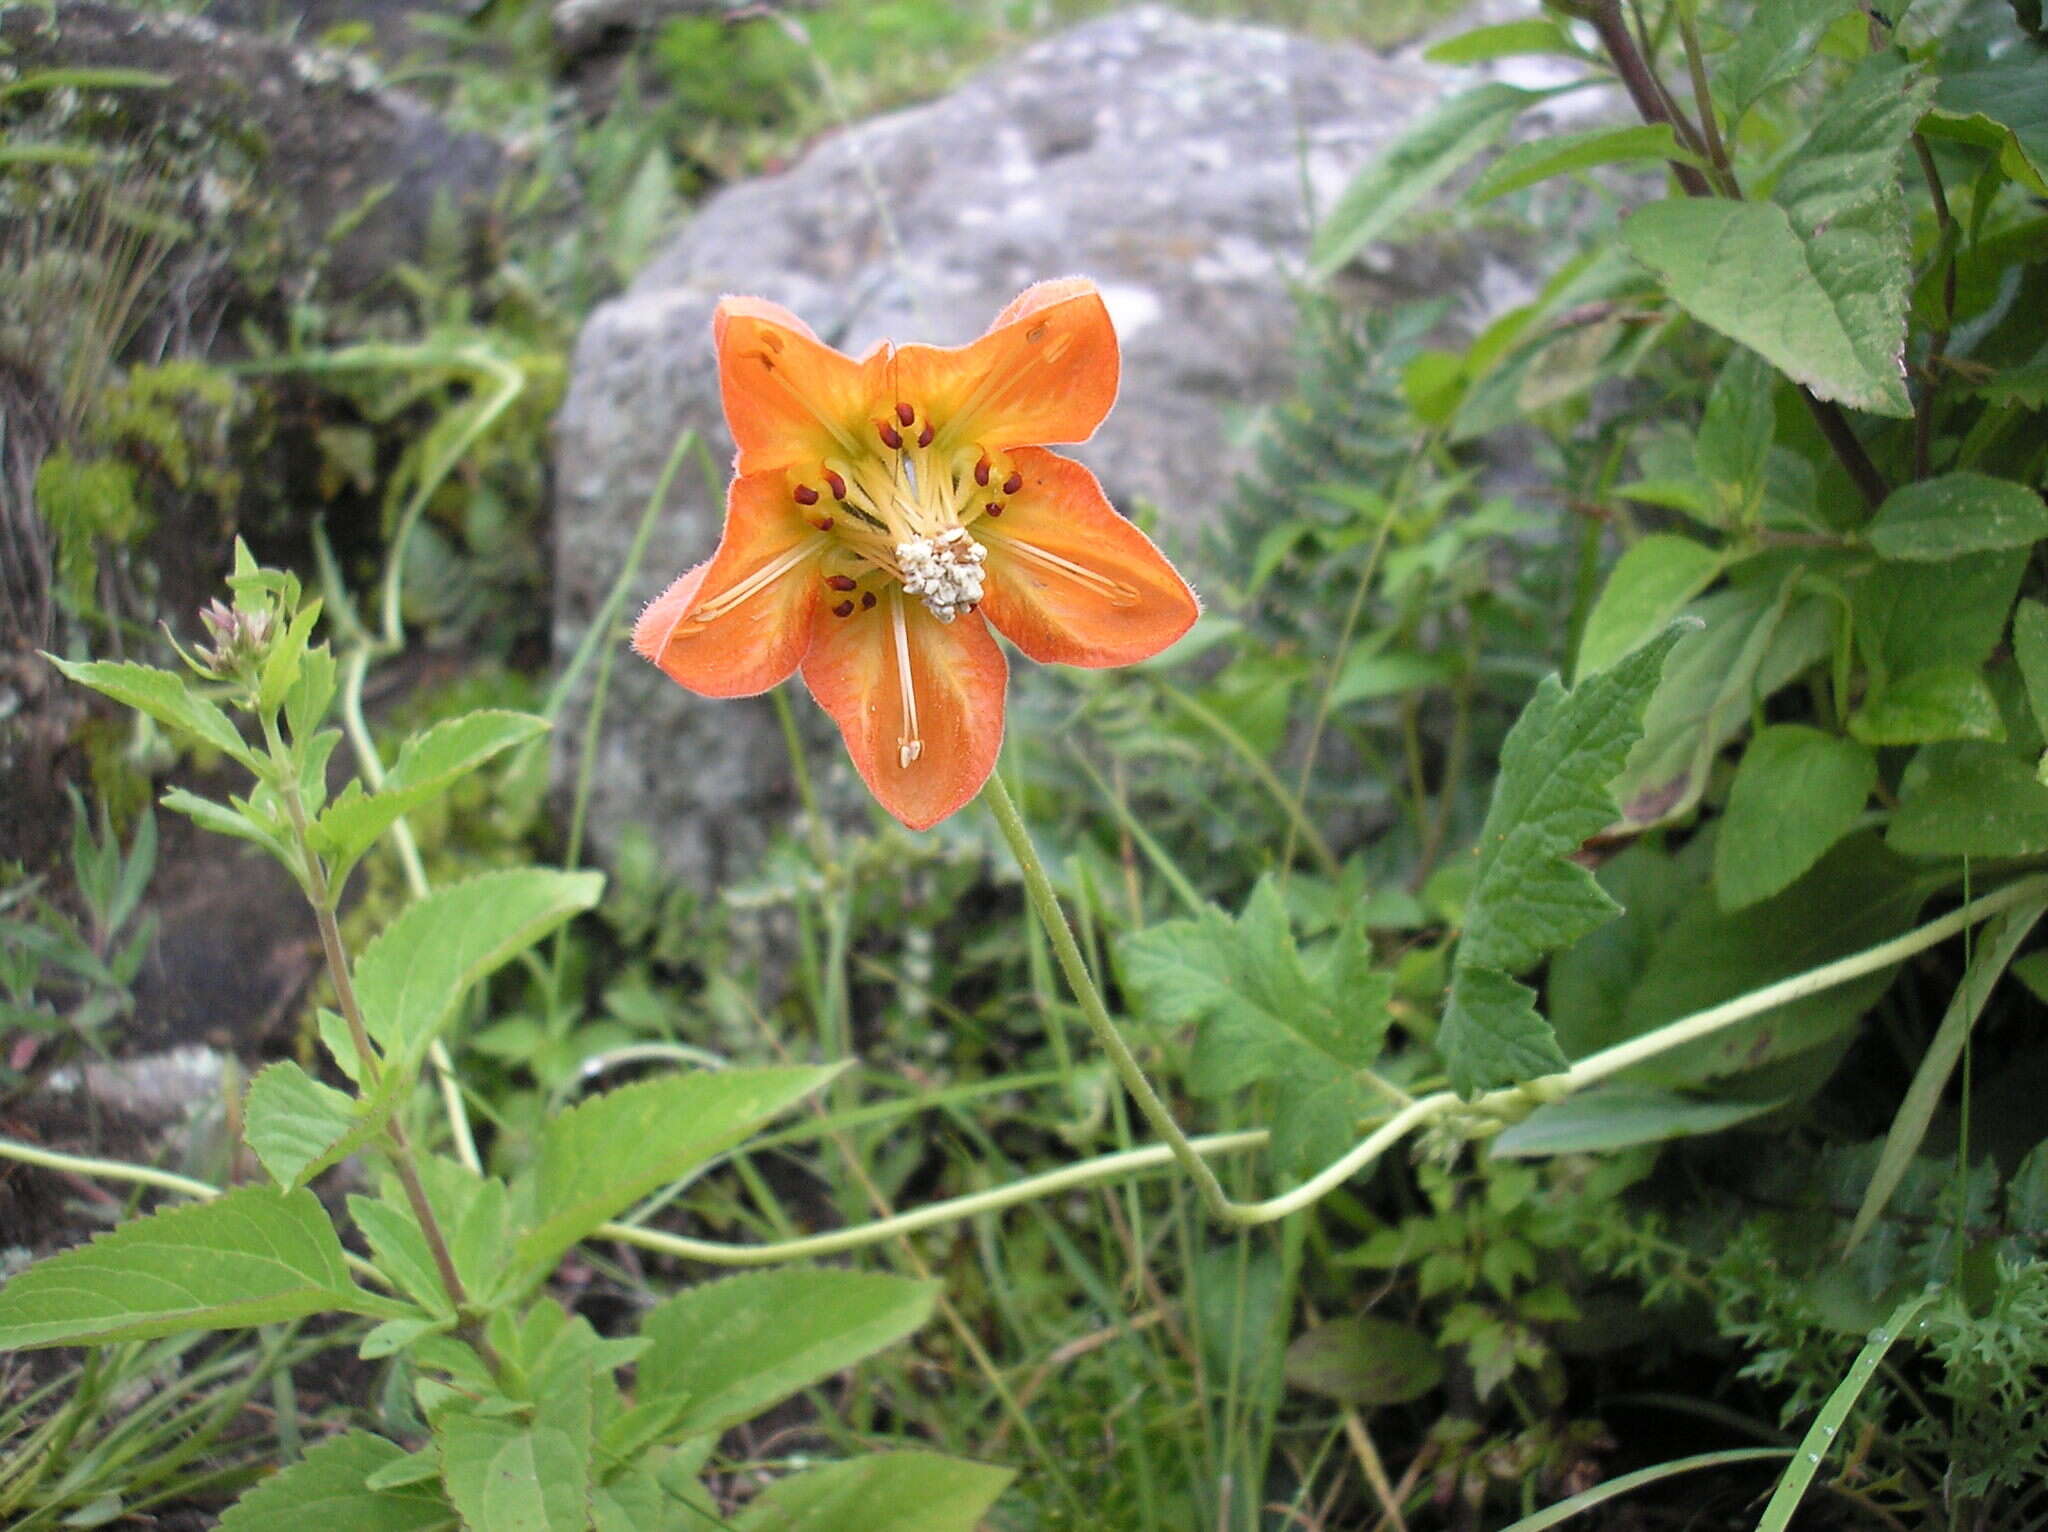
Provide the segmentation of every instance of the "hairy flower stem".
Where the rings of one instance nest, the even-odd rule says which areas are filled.
[[[1156,1091],[1109,1016],[1020,813],[998,772],[991,772],[982,794],[1019,866],[1030,904],[1053,946],[1058,961],[1087,1022],[1126,1087],[1154,1129],[1165,1140],[1195,1184],[1213,1216],[1226,1223],[1237,1222],[1236,1207],[1199,1151],[1191,1144]]]
[[[353,985],[350,966],[336,916],[338,892],[329,888],[324,864],[312,845],[295,764],[285,746],[273,715],[265,715],[262,722],[301,864],[302,883],[315,913],[326,963],[356,1055],[359,1077],[374,1091],[382,1077],[382,1064],[372,1046]],[[416,1155],[399,1113],[395,1110],[385,1123],[391,1161],[458,1321],[458,1333],[474,1348],[495,1376],[502,1366],[479,1321],[471,1311],[468,1295],[418,1173]]]

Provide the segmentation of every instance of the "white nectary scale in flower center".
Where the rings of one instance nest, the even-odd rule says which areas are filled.
[[[957,525],[928,538],[915,538],[896,544],[895,555],[906,593],[921,597],[929,611],[942,622],[950,622],[962,612],[971,611],[983,598],[986,549]]]

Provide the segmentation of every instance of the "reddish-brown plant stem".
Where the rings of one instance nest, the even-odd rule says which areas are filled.
[[[1621,14],[1619,0],[1600,0],[1585,12],[1640,115],[1648,122],[1664,122],[1681,131]],[[1803,384],[1795,385],[1826,442],[1863,499],[1873,509],[1882,504],[1890,489],[1840,407],[1819,397]],[[1716,192],[1703,173],[1694,166],[1672,162],[1672,170],[1682,189],[1691,197],[1714,197]]]

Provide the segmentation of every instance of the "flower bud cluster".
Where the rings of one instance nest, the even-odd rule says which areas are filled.
[[[268,609],[243,611],[215,599],[199,612],[200,621],[214,640],[213,647],[198,650],[199,660],[218,677],[227,678],[246,674],[260,664],[279,625],[273,612]]]

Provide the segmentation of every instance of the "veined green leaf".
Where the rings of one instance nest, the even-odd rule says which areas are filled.
[[[1477,205],[1555,176],[1605,165],[1657,161],[1703,164],[1696,155],[1678,146],[1672,127],[1665,123],[1596,129],[1544,138],[1513,146],[1501,154],[1465,195],[1468,203]]]
[[[2038,491],[2016,482],[1964,470],[1901,486],[1889,495],[1866,530],[1870,545],[1885,559],[1941,561],[1965,554],[2030,546],[2048,536],[2048,506]]]
[[[247,746],[226,714],[217,705],[193,693],[182,675],[133,662],[98,662],[74,663],[46,655],[64,675],[230,756],[258,775],[263,765],[256,753]]]
[[[794,1475],[769,1486],[732,1524],[733,1532],[972,1532],[1014,1474],[1011,1470],[923,1452],[876,1453]]]
[[[1507,134],[1518,117],[1551,94],[1493,83],[1450,99],[1408,130],[1352,181],[1316,232],[1310,254],[1310,279],[1325,281],[1373,241],[1379,239],[1453,173]]]
[[[1721,909],[1734,910],[1759,901],[1790,885],[1851,829],[1877,781],[1877,760],[1865,745],[1800,724],[1771,725],[1756,736],[1744,752],[1716,838],[1714,883]]]
[[[143,1339],[197,1330],[241,1328],[335,1311],[383,1315],[393,1306],[355,1286],[349,1278],[339,1241],[318,1200],[307,1190],[281,1194],[265,1187],[245,1187],[208,1202],[177,1207],[126,1223],[88,1244],[38,1262],[0,1288],[0,1350]]]
[[[367,1135],[369,1125],[354,1098],[312,1079],[296,1062],[282,1061],[264,1068],[250,1085],[244,1104],[245,1137],[265,1168],[287,1190],[301,1184],[346,1155]]]
[[[387,1063],[410,1076],[468,988],[574,915],[595,905],[603,886],[602,874],[530,868],[486,874],[435,892],[409,906],[363,950],[355,966],[354,988],[370,1038],[388,1055]]]
[[[547,720],[518,712],[482,710],[444,721],[407,741],[380,791],[366,796],[355,782],[314,823],[315,844],[335,859],[334,882],[343,881],[353,864],[396,819],[430,801],[496,755],[546,731]]]
[[[365,1481],[409,1456],[399,1445],[357,1430],[316,1444],[300,1459],[261,1481],[220,1517],[219,1532],[273,1532],[288,1527],[294,1532],[451,1532],[458,1522],[454,1511],[436,1483],[417,1482],[388,1489],[371,1489]]]
[[[1885,838],[1892,848],[1909,856],[1934,857],[1978,856],[1999,858],[2036,855],[2048,850],[2048,786],[2037,780],[2029,763],[2002,745],[1964,741],[1925,746],[1901,784],[1901,800]]]
[[[670,1399],[682,1404],[669,1426],[675,1436],[720,1431],[904,1338],[927,1322],[936,1301],[939,1285],[886,1275],[817,1268],[794,1267],[730,1277],[688,1288],[647,1315],[640,1332],[652,1343],[637,1363],[636,1392],[642,1404]]]
[[[1682,630],[1675,626],[1567,693],[1554,675],[1545,679],[1504,743],[1495,794],[1480,836],[1475,887],[1466,905],[1448,1002],[1437,1041],[1452,1088],[1467,1096],[1564,1068],[1565,1060],[1550,1026],[1535,1011],[1533,992],[1512,977],[1608,919],[1619,908],[1584,867],[1570,859],[1586,839],[1612,823],[1617,811],[1610,789],[1642,731],[1643,709]]]
[[[1538,1157],[1577,1153],[1610,1153],[1627,1147],[1719,1132],[1783,1106],[1783,1099],[1741,1100],[1711,1099],[1627,1083],[1604,1085],[1540,1107],[1523,1120],[1513,1124],[1490,1141],[1489,1153],[1496,1158]]]
[[[535,1164],[514,1182],[513,1199],[525,1225],[514,1264],[522,1280],[538,1278],[565,1251],[593,1229],[646,1194],[734,1144],[837,1074],[841,1066],[740,1069],[664,1077],[610,1091],[548,1121]]]
[[[1961,739],[2004,740],[2005,728],[1996,700],[1980,669],[1957,665],[1928,666],[1885,683],[1849,721],[1850,733],[1870,745],[1906,745]]]
[[[1726,56],[1717,62],[1712,78],[1714,98],[1731,123],[1738,123],[1756,101],[1770,90],[1793,79],[1805,68],[1827,27],[1853,8],[1854,0],[1772,0],[1753,9]]]
[[[1981,68],[1951,72],[1942,78],[1936,90],[1930,130],[1938,130],[1943,120],[1988,128],[2001,149],[2000,163],[2006,174],[2038,195],[2048,195],[2048,88],[2037,51],[2017,50],[2013,57]]]
[[[1654,533],[1631,546],[1617,562],[1584,625],[1575,672],[1582,677],[1603,670],[1640,644],[1662,631],[1683,608],[1717,578],[1726,562],[1724,554],[1685,537]]]

